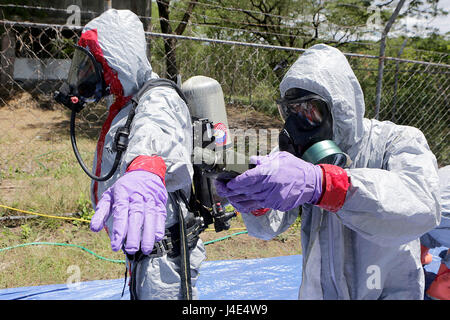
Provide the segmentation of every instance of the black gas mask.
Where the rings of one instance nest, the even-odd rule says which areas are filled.
[[[74,46],[75,50],[71,63],[67,79],[58,91],[56,91],[54,97],[56,101],[71,109],[70,134],[73,149],[76,157],[80,165],[89,177],[98,181],[105,181],[112,177],[119,163],[120,157],[126,146],[119,146],[115,162],[111,171],[103,177],[98,177],[91,173],[83,161],[78,150],[75,137],[75,122],[76,114],[80,112],[88,103],[92,103],[99,102],[102,97],[109,95],[109,87],[105,84],[102,67],[89,50],[80,46]]]
[[[279,145],[280,151],[287,151],[304,160],[314,164],[331,164],[339,166],[343,168],[347,166],[349,162],[349,157],[332,141],[333,133],[332,127],[333,123],[329,103],[323,97],[303,89],[297,88],[292,88],[286,91],[285,96],[281,99],[277,100],[277,105],[281,116],[284,122],[284,126],[279,136]]]
[[[109,94],[109,88],[107,87],[103,78],[103,74],[101,64],[97,61],[89,50],[80,46],[74,46],[75,50],[69,71],[66,83],[56,92],[55,99],[67,107],[77,112],[81,111],[87,103],[98,102],[103,97]]]

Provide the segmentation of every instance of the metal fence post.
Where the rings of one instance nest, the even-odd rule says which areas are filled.
[[[104,3],[104,11],[106,11],[112,8],[112,0],[105,0]]]
[[[394,89],[393,102],[391,120],[393,122],[395,122],[396,109],[397,101],[398,82],[399,66],[399,61],[396,61],[395,75],[394,82]],[[397,55],[397,58],[400,58],[407,43],[407,39],[408,41],[407,37],[402,44],[402,45]]]
[[[375,103],[375,119],[379,120],[379,115],[381,99],[382,89],[383,76],[384,68],[384,56],[379,55],[381,56],[379,58],[378,69],[377,82],[376,86]],[[384,41],[383,43],[382,41],[381,46],[385,47],[385,45]],[[379,50],[382,51],[382,49]]]
[[[382,33],[380,43],[380,52],[379,57],[378,72],[376,92],[375,109],[376,107],[375,114],[375,119],[379,118],[381,95],[383,78],[384,66],[385,52],[387,35],[389,32],[391,27],[398,15],[405,1],[406,0],[400,0],[391,16],[388,21]]]
[[[152,18],[152,0],[147,0],[146,2],[145,15],[144,23],[143,21],[144,26],[144,30],[147,32],[151,32],[153,31]],[[152,42],[150,38],[148,38],[147,41],[147,56],[150,61],[151,61],[151,56]]]
[[[4,86],[9,82],[13,82],[14,68],[15,55],[16,41],[14,33],[11,31],[6,31],[3,35],[1,41],[1,53],[0,58],[1,64],[0,83]]]

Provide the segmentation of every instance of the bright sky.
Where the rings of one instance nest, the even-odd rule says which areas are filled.
[[[441,33],[445,33],[450,31],[450,6],[450,0],[440,0],[439,3],[438,7],[442,8],[447,11],[449,12],[447,16],[436,18],[432,22],[432,24],[440,29]]]
[[[440,8],[444,9],[444,10],[449,12],[448,16],[439,16],[435,18],[428,20],[428,21],[424,19],[409,18],[407,22],[408,25],[411,26],[415,24],[419,24],[417,25],[423,24],[427,25],[431,27],[435,27],[439,29],[441,34],[445,34],[445,33],[450,31],[450,4],[450,0],[440,0],[438,6]]]

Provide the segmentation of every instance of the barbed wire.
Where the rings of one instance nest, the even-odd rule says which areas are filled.
[[[194,2],[197,4],[201,6],[205,6],[228,11],[238,12],[247,13],[245,12],[258,14],[270,17],[273,17],[283,19],[292,19],[292,17],[285,16],[268,13],[258,11],[249,9],[245,9],[232,7],[224,7],[217,3],[212,1],[204,0],[210,2],[210,4],[199,2]],[[189,3],[193,3],[193,1],[188,1]]]
[[[223,29],[235,31],[239,31],[246,32],[256,34],[281,36],[284,37],[301,39],[310,40],[315,38],[312,35],[309,37],[291,34],[277,33],[251,29],[239,29],[227,27],[220,26],[216,26],[211,23],[200,23],[196,24],[191,22],[188,24],[197,25],[203,25],[207,26],[211,28]],[[272,26],[276,27],[281,25],[258,24],[254,23],[239,22],[223,18],[217,18],[224,21],[229,21],[236,24],[241,24],[258,27]],[[352,44],[357,44],[367,46],[377,46],[379,40],[373,43],[368,42],[364,42],[360,40],[349,40],[344,43]],[[408,47],[408,49],[412,49],[418,52],[423,52],[436,54],[444,56],[448,56],[448,53],[419,49]],[[341,44],[345,42],[340,41],[333,39],[322,37],[319,39],[328,43]],[[300,27],[284,26],[287,28],[294,29],[298,30],[306,26],[308,28],[314,28],[307,25],[303,25]],[[193,16],[199,16],[208,18],[209,16],[204,15],[193,12]],[[389,44],[388,47],[393,48],[401,48],[401,45],[397,45]],[[179,12],[183,12],[180,8],[174,7],[172,4],[172,8]],[[169,20],[175,22],[183,22],[176,20]],[[218,17],[210,17],[214,19]],[[367,33],[371,33],[368,30]]]
[[[209,2],[212,4],[201,3],[203,2],[198,2],[188,1],[188,3],[196,3],[197,5],[204,6],[214,7],[218,9],[229,11],[247,13],[252,13],[261,15],[265,16],[278,18],[289,21],[297,22],[298,17],[295,17],[279,15],[249,9],[245,9],[232,7],[224,7],[219,5],[215,2],[207,0],[204,0]],[[348,28],[361,27],[366,26],[366,24],[360,25],[349,26],[341,25],[334,23],[332,24],[334,25],[341,28]],[[368,8],[360,6],[361,9],[365,9],[367,10]],[[156,0],[158,2],[162,0]],[[314,27],[310,27],[310,28],[314,29]]]
[[[56,12],[63,12],[67,13],[67,7],[66,9],[60,8],[47,7],[33,6],[28,5],[8,4],[0,4],[0,7],[11,8],[25,9],[34,10],[53,11]],[[87,14],[95,15],[99,15],[103,12],[88,11],[84,11],[80,10],[80,13]]]
[[[269,35],[273,35],[292,38],[306,39],[310,39],[309,37],[290,34],[277,33],[258,30],[241,29],[221,26],[214,25],[203,23],[198,23],[188,22],[189,25],[206,26],[211,28],[227,30],[238,31],[249,33],[258,34]],[[0,7],[18,8],[25,9],[31,9],[52,11],[59,12],[67,12],[67,9],[47,7],[31,6],[27,5],[5,4],[0,4]],[[159,21],[163,20],[176,23],[187,23],[184,21],[171,19],[159,18]],[[89,11],[80,11],[80,13],[99,15],[101,14],[101,12]],[[180,12],[185,12],[177,7],[171,5],[170,7]],[[137,16],[141,19],[152,19],[152,17],[148,17],[140,15]],[[259,25],[255,24],[247,23],[248,25],[259,26],[270,26],[268,25]],[[239,24],[239,22],[231,20],[227,20],[235,24]],[[285,26],[285,28],[299,29],[295,27]],[[328,42],[333,42],[333,39],[327,39]],[[284,25],[269,25],[275,27]],[[210,16],[202,15],[204,17],[208,17]],[[216,18],[215,16],[210,18]],[[160,2],[159,0],[155,2]],[[224,20],[226,19],[218,18]]]
[[[262,24],[239,21],[232,20],[224,18],[206,15],[193,12],[194,17],[199,16],[205,19],[210,18],[232,23],[232,24],[245,25],[257,27],[282,27],[285,29],[293,29],[297,30],[301,28],[308,28],[314,32],[316,28],[307,24],[302,24],[301,27],[297,26],[293,26],[276,24]],[[272,35],[277,35],[287,37],[293,37],[303,39],[311,39],[311,37],[307,37],[296,35],[280,33],[267,32],[249,29],[251,33],[256,33]],[[427,50],[408,47],[408,49],[412,49],[418,52],[423,52],[437,54],[445,56],[448,56],[448,53]],[[374,43],[366,42],[359,40],[352,40],[347,43],[358,44],[368,46],[376,46],[379,40]],[[344,26],[333,23],[332,25],[340,29],[345,29],[360,28],[366,26],[366,24],[353,26]],[[235,30],[235,28],[224,27],[220,26],[213,26],[210,22],[207,26],[211,27]],[[173,5],[170,5],[171,8],[180,13],[185,13],[182,9]],[[342,43],[333,39],[327,39],[322,37],[321,40],[324,40],[330,43]],[[269,15],[270,16],[274,16],[288,20],[288,21],[293,18],[279,15]],[[401,48],[401,45],[397,45],[389,44],[389,47],[394,48]],[[226,10],[232,11],[232,8],[217,6],[219,8]],[[247,11],[249,10],[234,8],[238,12]],[[204,3],[196,2],[196,4],[205,5]],[[236,29],[239,31],[243,31],[248,29]],[[257,11],[252,12],[263,14],[265,14]],[[370,33],[373,31],[366,31],[365,33]],[[182,22],[178,21],[174,20],[174,22]],[[158,2],[162,0],[155,0]],[[366,9],[365,7],[360,7]]]
[[[217,19],[221,21],[232,23],[232,24],[245,25],[257,27],[280,27],[286,29],[291,29],[296,30],[300,29],[300,26],[294,26],[287,24],[269,24],[249,22],[242,21],[238,21],[221,17],[210,16],[193,11],[191,15],[198,16],[204,18]],[[353,26],[344,26],[332,23],[332,25],[340,28],[341,29],[348,29],[367,26],[365,24]],[[172,4],[168,4],[170,8],[178,12],[184,13],[184,10]],[[313,22],[308,22],[301,25],[301,28],[309,28],[310,30],[314,30],[317,28],[308,24]],[[300,22],[293,20],[288,22],[294,23],[298,24]],[[161,2],[161,0],[156,0],[156,2]]]
[[[198,2],[189,1],[186,3],[194,3],[197,5],[212,6],[221,9],[238,12],[248,12],[262,14],[268,16],[278,17],[289,22],[291,20],[295,18],[286,16],[276,15],[260,12],[253,10],[249,10],[237,8],[233,8],[223,7],[215,5],[209,5],[204,3]],[[61,8],[45,7],[25,5],[11,4],[0,4],[0,7],[15,8],[50,11],[61,12],[67,12],[67,8],[65,9]],[[287,24],[261,24],[247,23],[251,25],[267,27],[268,26],[289,28],[292,29],[298,29],[298,27],[286,25]],[[216,18],[225,21],[231,22],[237,24],[243,23],[240,21],[236,21],[214,16],[201,15],[202,17],[211,18]],[[80,11],[80,13],[91,14],[95,15],[99,15],[103,12],[91,11]],[[345,26],[336,24],[332,24],[341,28],[350,28],[366,26],[364,25],[366,24],[354,26]],[[170,3],[169,7],[177,11],[185,13],[184,11],[178,7]],[[152,19],[152,17],[138,15],[139,18],[144,19]],[[314,27],[306,25],[301,26],[304,27],[309,28],[314,30]],[[156,2],[161,2],[161,0],[156,0]],[[195,12],[192,13],[196,14]]]
[[[301,39],[305,39],[309,40],[315,37],[312,35],[309,37],[291,34],[278,33],[259,30],[234,28],[221,26],[205,23],[200,23],[188,22],[188,25],[197,26],[201,26],[214,29],[226,30],[239,32],[243,32],[247,34],[260,35],[278,36],[290,38]],[[185,23],[185,22],[178,20],[159,18],[160,22],[162,20],[175,23]],[[340,43],[333,39],[321,38],[321,40],[331,43]],[[370,44],[373,45],[375,44]]]
[[[283,37],[310,40],[312,37],[290,34],[248,29],[236,28],[214,25],[210,23],[202,23],[189,21],[188,24],[192,26],[198,26],[231,31],[240,32],[256,35],[260,35],[279,36]],[[214,7],[225,10],[231,11],[242,12],[244,11],[272,16],[288,20],[293,18],[285,16],[263,13],[258,11],[238,8],[220,6],[215,2],[209,0],[210,4],[199,2],[195,2],[196,4],[201,5]],[[11,8],[31,9],[48,11],[61,12],[67,13],[67,9],[59,8],[37,6],[14,4],[0,4],[0,7]],[[281,26],[290,29],[299,29],[299,27],[287,26],[288,25],[260,24],[246,23],[241,21],[227,20],[230,22],[236,24],[245,24],[260,27],[272,26],[274,27]],[[440,60],[449,55],[448,53],[421,49],[411,47],[407,47],[407,49],[425,53],[433,54],[442,56]],[[359,40],[352,40],[344,42],[346,43],[357,44],[365,46],[378,46],[377,42],[366,42]],[[103,12],[81,10],[80,13],[95,15],[99,15]],[[326,42],[339,44],[340,42],[334,39],[321,37],[321,40]],[[152,17],[138,15],[138,18],[153,21]],[[179,12],[184,12],[183,10],[173,5],[170,7]],[[389,47],[394,48],[400,48],[402,45],[389,44]],[[169,22],[178,23],[185,22],[180,20],[170,19]],[[302,25],[301,28],[309,28],[314,30],[314,27],[306,25]],[[202,17],[211,18],[218,18],[205,15],[201,15]],[[168,19],[158,18],[159,21]],[[333,24],[338,27],[346,27]],[[188,1],[187,3],[193,3],[193,1]],[[351,26],[354,27],[362,27],[360,26]],[[197,13],[193,12],[195,16]],[[366,7],[360,7],[361,9]]]
[[[207,42],[211,42],[223,44],[246,46],[247,47],[256,47],[270,49],[277,49],[289,51],[305,52],[305,48],[287,47],[276,45],[263,44],[229,40],[205,38],[206,37],[196,37],[181,35],[151,32],[145,32],[146,35],[152,37],[169,38]],[[382,58],[386,60],[410,63],[438,66],[443,67],[450,68],[450,65],[437,63],[392,57],[381,57],[377,55],[371,55],[347,52],[343,52],[344,56],[377,59]],[[12,26],[17,25],[21,25],[26,27],[45,28],[53,28],[60,29],[65,28],[73,30],[82,30],[83,26],[52,24],[29,22],[24,22],[5,20],[0,20],[0,24],[8,25]]]

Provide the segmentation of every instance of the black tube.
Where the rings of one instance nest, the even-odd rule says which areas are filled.
[[[77,160],[84,171],[91,179],[98,181],[106,181],[112,177],[118,166],[120,162],[122,151],[118,151],[115,158],[114,163],[109,173],[102,177],[97,176],[91,173],[84,163],[78,150],[75,135],[75,125],[76,111],[72,111],[71,115],[70,128],[70,135],[72,147],[75,154]]]
[[[192,289],[191,278],[190,257],[190,253],[187,239],[185,222],[182,209],[179,207],[179,221],[180,243],[180,278],[181,292],[183,300],[192,300]],[[182,201],[187,204],[187,199],[181,190],[177,190],[176,192]]]

